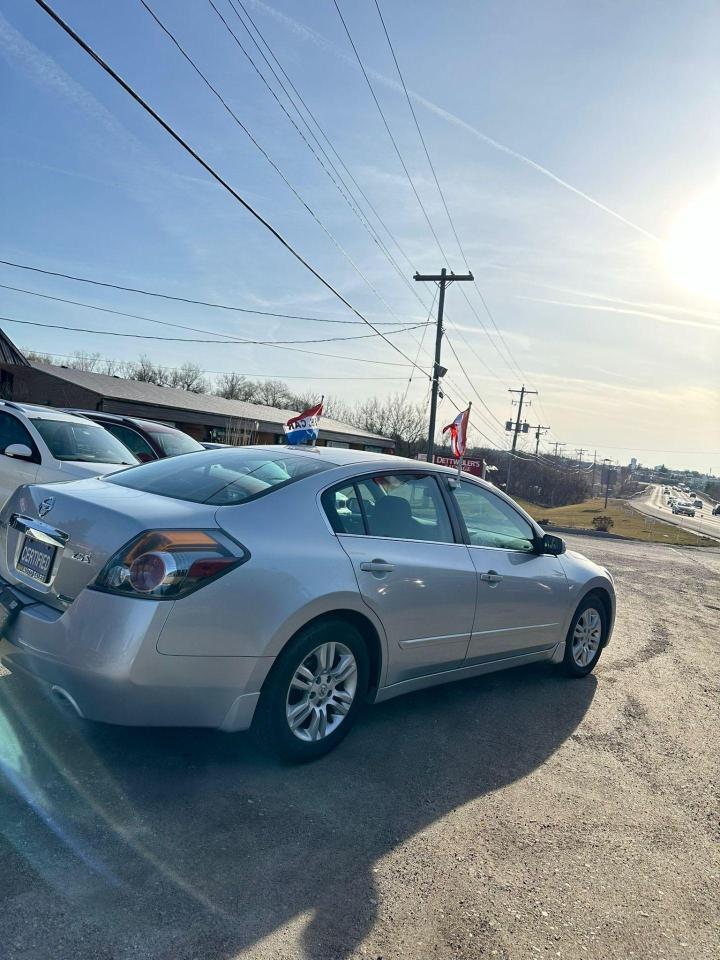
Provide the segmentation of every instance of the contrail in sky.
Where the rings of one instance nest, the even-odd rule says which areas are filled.
[[[484,133],[457,115],[409,90],[410,97],[419,105],[450,123],[456,125],[486,144],[527,166],[604,212],[646,238],[660,245],[665,244],[660,238],[565,180],[541,164]],[[261,0],[249,0],[252,6],[264,12],[297,35],[330,52],[344,61],[354,69],[359,69],[356,63],[333,43],[321,34],[304,25]],[[380,83],[401,94],[405,93],[397,81],[366,67],[367,73]]]
[[[538,303],[580,309],[625,315],[636,316],[656,320],[663,323],[688,327],[698,328],[720,334],[720,325],[709,323],[704,323],[697,320],[688,320],[642,310],[603,305],[571,302],[542,298],[518,296],[517,299]]]

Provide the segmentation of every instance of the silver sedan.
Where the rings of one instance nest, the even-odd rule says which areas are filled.
[[[268,447],[221,448],[135,467],[107,477],[19,489],[0,513],[0,653],[7,668],[30,674],[83,717],[117,724],[203,726],[238,731],[253,727],[265,743],[292,760],[312,759],[335,746],[348,732],[362,703],[522,664],[551,660],[576,678],[592,671],[610,637],[615,616],[615,594],[610,574],[538,527],[513,501],[488,484],[450,470],[390,456],[341,449]]]

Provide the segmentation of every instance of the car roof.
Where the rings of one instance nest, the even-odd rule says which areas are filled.
[[[254,445],[245,449],[263,450],[277,454],[279,453],[318,458],[327,462],[329,466],[346,466],[367,464],[373,466],[401,469],[412,469],[453,475],[457,473],[456,468],[432,464],[426,461],[390,454],[333,447],[311,447],[303,445]],[[466,477],[483,484],[496,492],[496,487],[474,475],[465,474]],[[219,454],[227,451],[215,450],[214,453]],[[238,447],[230,447],[231,451]]]
[[[89,419],[106,420],[109,422],[122,424],[125,423],[137,426],[146,429],[151,429],[156,432],[164,432],[173,433],[182,432],[173,426],[146,419],[123,415],[109,413],[104,411],[86,410],[73,409],[72,412],[77,415],[88,417]]]
[[[41,405],[21,403],[13,401],[0,401],[0,404],[8,409],[17,411],[24,414],[32,419],[45,419],[57,421],[78,422],[88,422],[88,418],[80,414],[70,412],[52,407]]]

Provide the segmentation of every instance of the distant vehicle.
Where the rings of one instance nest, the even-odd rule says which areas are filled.
[[[713,508],[712,514],[713,516],[720,515],[720,503]]]
[[[679,501],[673,505],[672,510],[673,514],[684,515],[694,517],[695,515],[695,508],[691,503],[684,501]]]
[[[0,504],[4,504],[20,485],[32,483],[54,483],[96,476],[137,464],[138,460],[127,447],[105,430],[88,419],[45,406],[39,406],[0,400]]]
[[[696,508],[701,509],[703,508],[703,501],[699,499],[694,499],[693,504]]]
[[[204,450],[203,445],[177,428],[149,420],[89,410],[68,409],[67,412],[86,417],[103,427],[130,450],[136,457],[139,462],[144,463],[164,458]]]

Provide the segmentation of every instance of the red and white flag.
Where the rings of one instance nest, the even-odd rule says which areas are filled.
[[[450,430],[451,438],[451,444],[454,455],[456,459],[462,458],[465,452],[467,441],[467,434],[470,411],[470,405],[468,408],[460,413],[458,415],[452,423],[443,428],[443,434]]]

